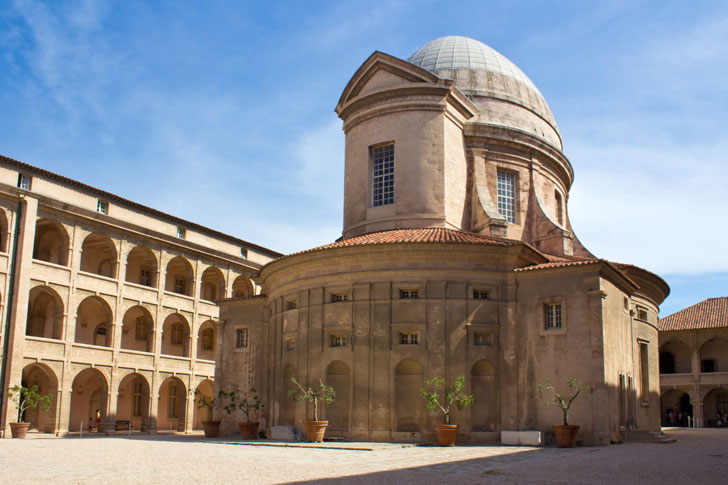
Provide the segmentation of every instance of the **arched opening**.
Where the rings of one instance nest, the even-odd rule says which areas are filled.
[[[395,427],[396,431],[421,431],[424,427],[425,407],[420,396],[419,391],[423,386],[423,370],[419,363],[411,359],[405,359],[398,363],[395,369]]]
[[[183,431],[185,428],[185,423],[187,404],[187,394],[186,387],[180,379],[175,377],[169,377],[160,385],[158,408],[157,429],[162,430]]]
[[[83,425],[83,431],[103,431],[107,413],[107,404],[108,388],[107,381],[104,375],[96,369],[88,368],[80,372],[74,379],[72,385],[71,403],[69,421],[69,431],[79,431]]]
[[[678,389],[674,389],[665,392],[661,397],[661,408],[662,422],[663,426],[688,426],[688,417],[693,417],[693,407],[689,395],[683,391]]]
[[[700,349],[700,357],[701,373],[724,372],[728,372],[728,340],[718,337],[705,342]]]
[[[254,288],[253,284],[251,280],[245,276],[240,275],[234,280],[232,289],[233,297],[246,297],[254,295]]]
[[[205,300],[214,301],[224,298],[225,294],[225,280],[223,275],[219,268],[213,266],[208,268],[203,272],[202,279],[201,293],[200,297]]]
[[[691,373],[691,368],[692,354],[689,348],[684,342],[677,340],[672,340],[661,345],[659,349],[660,355],[660,374],[685,373]],[[670,366],[670,356],[672,356],[672,366]],[[668,371],[672,368],[672,372]]]
[[[198,332],[197,351],[197,359],[215,360],[215,356],[216,332],[214,324],[210,319],[201,325]]]
[[[57,222],[46,218],[42,218],[37,221],[35,235],[33,255],[33,259],[44,261],[64,266],[68,266],[69,237],[64,227]]]
[[[4,210],[0,209],[0,252],[8,252],[8,242],[10,238],[10,233],[8,219]]]
[[[47,365],[39,363],[35,363],[27,366],[23,369],[22,376],[22,385],[27,388],[38,386],[38,392],[43,396],[51,393],[52,397],[48,411],[44,411],[41,407],[26,410],[24,416],[21,416],[21,421],[30,422],[29,428],[40,432],[55,433],[56,429],[56,418],[58,385],[58,381],[54,372]],[[14,422],[18,416],[8,416],[9,420]]]
[[[351,394],[351,380],[349,367],[343,361],[334,361],[328,365],[326,372],[326,379],[327,385],[333,387],[336,393],[335,401],[330,405],[326,411],[326,418],[329,422],[329,426],[332,430],[343,431],[348,431],[349,427],[349,414]]]
[[[121,347],[122,349],[146,352],[154,352],[154,340],[155,330],[154,321],[150,312],[142,306],[136,305],[127,310],[122,321],[122,332]]]
[[[147,379],[143,376],[135,372],[124,377],[119,385],[118,392],[117,409],[116,418],[117,428],[124,428],[128,429],[130,424],[134,430],[146,430],[150,407],[150,388]]]
[[[110,347],[113,341],[112,335],[113,323],[113,317],[111,309],[107,303],[100,297],[92,296],[83,300],[78,307],[76,318],[75,338],[75,342],[83,344]]]
[[[82,247],[80,270],[86,272],[100,275],[111,278],[116,278],[117,274],[117,253],[115,245],[109,237],[101,233],[92,233],[85,238]]]
[[[471,372],[471,393],[475,396],[475,401],[471,408],[471,421],[473,431],[495,431],[498,429],[499,413],[499,401],[497,379],[497,373],[493,364],[486,360],[479,360],[472,365]]]
[[[36,337],[40,337],[54,339],[62,339],[63,331],[64,306],[60,297],[56,291],[46,286],[38,286],[31,289],[29,296],[28,313],[26,327],[26,335]]]
[[[171,292],[188,296],[192,296],[192,291],[194,283],[194,275],[192,267],[188,261],[184,257],[177,256],[170,261],[167,265],[165,291]]]
[[[190,331],[188,322],[182,315],[175,313],[166,318],[163,325],[162,342],[161,354],[183,357],[189,357],[189,349]]]
[[[136,284],[156,288],[158,271],[157,264],[157,260],[153,253],[149,248],[142,246],[137,246],[130,251],[127,259],[125,281]]]
[[[719,389],[714,389],[707,393],[703,399],[703,413],[705,425],[709,427],[723,427],[728,426],[728,389],[718,388]]]
[[[206,407],[200,407],[198,402],[196,391],[195,396],[195,401],[193,417],[193,429],[202,429],[202,421],[209,421],[214,418],[210,415],[210,410]],[[199,384],[196,389],[205,399],[210,400],[213,396],[213,381],[206,379]],[[218,420],[221,416],[214,416]]]
[[[296,368],[290,363],[283,366],[281,392],[278,400],[279,406],[279,425],[295,425],[295,404],[289,396],[289,391],[296,390],[296,386],[291,381],[291,377],[296,377]]]

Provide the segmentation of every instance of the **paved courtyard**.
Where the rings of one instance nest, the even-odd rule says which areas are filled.
[[[302,482],[391,483],[675,483],[707,484],[725,483],[728,472],[728,429],[671,429],[665,431],[679,440],[671,444],[651,444],[631,443],[601,447],[582,447],[571,449],[485,446],[463,446],[451,448],[364,443],[341,443],[326,447],[248,445],[223,441],[209,441],[200,436],[164,436],[53,438],[40,435],[24,440],[0,439],[0,483],[145,483],[279,483]]]

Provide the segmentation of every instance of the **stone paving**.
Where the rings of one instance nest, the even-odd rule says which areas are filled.
[[[671,444],[629,443],[604,447],[580,447],[572,449],[486,446],[461,446],[450,448],[383,443],[331,443],[324,446],[263,442],[259,445],[228,440],[206,440],[201,436],[165,435],[117,437],[93,436],[57,438],[38,435],[26,440],[0,440],[0,483],[133,483],[293,483],[447,483],[671,483],[714,484],[728,482],[728,429],[670,429],[665,431],[679,440]]]

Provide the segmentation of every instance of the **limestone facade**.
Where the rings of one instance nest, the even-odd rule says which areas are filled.
[[[7,389],[17,384],[38,385],[42,393],[54,395],[50,411],[27,412],[24,420],[32,422],[31,429],[60,434],[95,426],[97,409],[101,431],[132,427],[136,430],[192,430],[207,416],[194,405],[194,390],[212,395],[219,310],[216,301],[230,296],[254,295],[260,290],[250,277],[278,253],[160,212],[16,160],[0,156],[0,289],[2,293],[4,377],[2,428],[8,431],[8,423],[17,421],[17,408],[7,398]]]
[[[224,344],[219,347],[215,385],[227,389],[259,389],[266,404],[262,426],[293,425],[302,430],[302,421],[311,418],[311,408],[287,398],[291,376],[308,383],[326,382],[335,387],[338,398],[325,412],[332,434],[367,440],[426,440],[441,417],[426,410],[418,391],[426,379],[465,376],[467,391],[476,395],[476,405],[454,415],[463,439],[497,442],[501,430],[550,430],[551,424],[560,424],[560,410],[545,406],[537,385],[549,379],[562,388],[570,376],[595,386],[595,393],[580,397],[572,412],[572,423],[582,425],[578,438],[589,445],[621,440],[629,428],[660,430],[657,313],[670,288],[658,276],[634,266],[614,263],[594,257],[575,236],[568,217],[567,201],[574,174],[547,104],[527,77],[507,59],[476,40],[452,37],[435,40],[406,61],[375,51],[349,80],[336,107],[346,136],[343,236],[338,242],[280,258],[263,266],[256,277],[263,293],[255,298],[222,300],[220,331]],[[225,420],[226,429],[232,433],[237,415]]]
[[[664,425],[672,424],[689,425],[687,418],[680,423],[671,423],[667,416],[670,410],[698,420],[696,425],[705,427],[728,426],[726,419],[728,415],[728,297],[708,299],[661,319],[659,339],[660,343],[660,384],[662,417]]]

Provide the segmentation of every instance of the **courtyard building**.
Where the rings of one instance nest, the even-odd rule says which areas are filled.
[[[561,135],[547,103],[532,81],[512,62],[487,45],[465,37],[443,37],[426,44],[405,60],[377,51],[367,58],[345,87],[336,107],[346,137],[342,238],[330,244],[281,257],[262,266],[255,278],[263,290],[256,295],[221,300],[215,386],[227,390],[256,388],[264,399],[263,427],[290,425],[302,430],[302,421],[312,417],[311,409],[288,398],[292,377],[315,385],[320,380],[336,388],[336,401],[323,411],[331,434],[358,440],[425,440],[442,418],[426,410],[418,391],[426,380],[438,376],[452,383],[461,374],[477,403],[452,415],[464,439],[494,443],[505,430],[539,430],[549,433],[552,424],[561,424],[560,409],[544,406],[538,385],[549,379],[561,389],[571,376],[594,386],[594,392],[579,398],[571,413],[571,422],[581,426],[577,440],[590,445],[622,440],[629,429],[660,430],[660,394],[658,364],[658,313],[670,289],[660,277],[636,266],[598,259],[577,239],[569,219],[568,202],[575,171],[563,151]],[[232,432],[239,415],[224,419],[223,429]]]
[[[41,393],[52,395],[51,409],[27,411],[24,417],[36,431],[60,434],[95,428],[102,432],[118,429],[188,431],[199,427],[208,416],[194,405],[195,389],[212,396],[216,349],[221,344],[217,331],[219,316],[218,300],[234,296],[253,296],[260,290],[251,277],[266,263],[280,254],[259,246],[164,213],[36,167],[0,155],[0,277],[3,360],[2,428],[9,437],[9,422],[17,422],[17,410],[6,394],[13,385],[38,386]]]
[[[663,425],[687,426],[691,424],[708,427],[728,427],[728,360],[728,296],[707,299],[663,318],[659,319],[659,351],[661,406]]]

